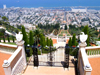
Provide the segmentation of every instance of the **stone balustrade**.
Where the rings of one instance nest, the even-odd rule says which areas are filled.
[[[96,55],[100,55],[100,46],[94,46],[92,47],[87,47],[85,48],[86,50],[87,55],[89,56]]]
[[[92,68],[88,60],[87,53],[86,55],[86,51],[85,47],[86,49],[86,44],[85,43],[81,43],[79,46],[78,60],[78,67],[80,74],[81,75],[91,75]]]
[[[0,50],[3,51],[14,53],[17,48],[17,45],[12,45],[0,43]]]
[[[20,41],[22,42],[17,42],[17,46],[18,46],[14,53],[12,55],[8,60],[4,60],[3,66],[2,64],[5,74],[6,75],[16,75],[20,73],[25,69],[27,65],[25,52],[24,47],[24,41]]]

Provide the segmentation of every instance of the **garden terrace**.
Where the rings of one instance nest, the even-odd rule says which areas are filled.
[[[9,52],[13,53],[17,48],[17,45],[12,45],[0,43],[0,50],[3,51]]]
[[[64,35],[70,36],[70,34],[66,31],[68,30],[61,30],[59,34],[57,35],[62,36],[66,36]]]

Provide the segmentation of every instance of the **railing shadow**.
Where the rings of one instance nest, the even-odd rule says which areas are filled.
[[[39,61],[39,66],[46,66],[59,67],[64,67],[64,61],[58,62],[54,62],[46,61],[48,62],[43,61]],[[29,61],[31,62],[27,64],[30,66],[33,66],[34,65],[33,61]]]

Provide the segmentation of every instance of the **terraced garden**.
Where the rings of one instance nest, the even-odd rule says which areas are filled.
[[[67,34],[67,36],[71,36],[70,35],[67,31],[68,30],[61,30],[61,33],[60,31],[59,36],[64,36],[62,35]]]

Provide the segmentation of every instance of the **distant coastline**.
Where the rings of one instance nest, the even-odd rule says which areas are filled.
[[[64,7],[68,6],[69,7],[74,6],[72,7],[79,6],[96,6],[94,7],[99,6],[100,6],[100,0],[95,0],[97,1],[93,0],[1,0],[0,3],[0,8],[3,8],[3,5],[6,5],[8,8],[14,6],[15,7],[19,7],[23,8],[24,7],[29,8],[34,7],[35,8],[42,7],[47,8],[60,7]]]
[[[63,6],[59,7],[18,7],[21,8],[38,8],[51,9],[62,9],[67,10],[71,10],[71,8],[82,9],[86,9],[84,8],[94,10],[100,10],[100,6]],[[11,8],[12,7],[7,7],[7,8]],[[0,8],[1,9],[4,7]],[[15,6],[11,6],[13,7]],[[16,6],[15,8],[17,8]]]

